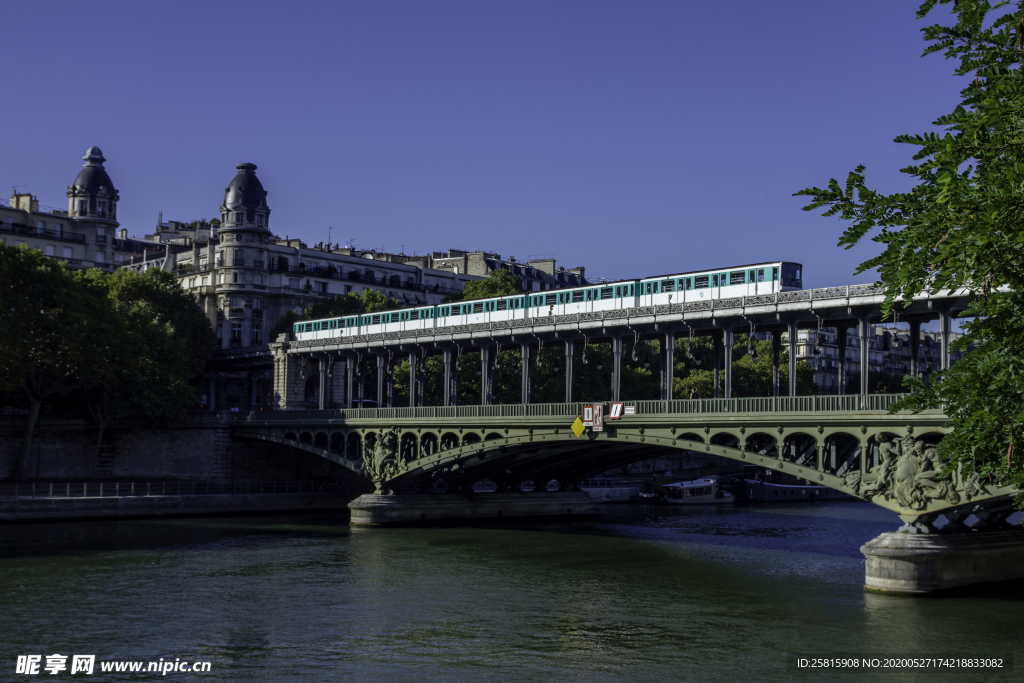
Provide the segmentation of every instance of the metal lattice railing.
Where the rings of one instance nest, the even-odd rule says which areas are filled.
[[[723,399],[687,399],[624,401],[625,406],[634,406],[636,415],[684,414],[816,413],[884,412],[890,410],[905,394],[821,395],[802,396],[750,397]],[[400,419],[546,417],[570,417],[581,414],[584,402],[548,403],[372,408],[362,408],[323,410],[287,410],[253,413],[237,418],[243,422],[282,421],[300,421],[306,419],[387,420]]]

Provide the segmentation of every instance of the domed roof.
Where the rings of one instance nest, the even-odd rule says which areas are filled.
[[[255,173],[257,166],[252,163],[241,163],[236,166],[237,172],[225,191],[225,198],[223,208],[232,211],[239,211],[251,209],[267,209],[266,199],[267,193]]]
[[[91,146],[86,151],[82,159],[86,162],[69,189],[75,192],[82,193],[94,194],[103,189],[109,194],[114,195],[116,191],[110,178],[103,166],[105,159],[99,147]]]

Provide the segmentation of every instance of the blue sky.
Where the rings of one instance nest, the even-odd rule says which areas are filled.
[[[872,279],[850,273],[876,246],[847,251],[834,246],[842,224],[801,211],[793,192],[867,163],[869,179],[888,192],[909,186],[896,170],[909,162],[911,149],[891,142],[896,134],[927,129],[934,118],[952,108],[959,86],[942,56],[919,57],[923,48],[913,0],[541,1],[190,2],[36,2],[6,3],[0,63],[5,63],[0,188],[5,196],[12,186],[37,194],[44,206],[60,208],[87,145],[100,145],[121,195],[120,220],[132,235],[151,231],[159,211],[178,220],[215,216],[236,162],[253,161],[269,193],[273,231],[314,242],[327,239],[329,225],[335,241],[408,253],[447,248],[486,249],[522,259],[554,256],[563,266],[586,265],[591,279],[629,277],[785,258],[805,263],[805,284],[813,287]]]

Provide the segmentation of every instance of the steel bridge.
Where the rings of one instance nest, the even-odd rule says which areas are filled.
[[[604,341],[611,343],[612,363],[607,398],[618,402],[622,397],[622,367],[630,360],[623,352],[625,341],[657,338],[661,343],[661,400],[672,400],[675,340],[684,336],[711,336],[715,343],[715,397],[733,397],[732,349],[735,332],[771,333],[773,352],[773,394],[795,397],[798,330],[828,327],[838,330],[837,393],[869,394],[869,343],[873,325],[883,321],[884,290],[872,285],[850,285],[726,299],[717,299],[565,315],[544,315],[518,319],[307,341],[290,340],[283,334],[271,346],[274,358],[274,406],[284,410],[305,409],[352,408],[358,399],[355,383],[360,359],[376,358],[376,406],[388,405],[391,359],[408,358],[408,406],[420,406],[422,390],[417,391],[417,366],[428,354],[443,356],[442,405],[449,406],[456,402],[455,361],[464,352],[480,353],[481,405],[491,404],[491,374],[495,352],[514,348],[520,353],[521,403],[530,403],[533,397],[531,383],[538,349],[546,344],[563,346],[564,403],[573,403],[574,369],[579,350],[589,342]],[[949,367],[951,320],[968,306],[969,299],[965,291],[939,291],[899,302],[890,321],[910,324],[911,374],[916,374],[921,324],[928,321],[939,322],[940,369]],[[855,328],[859,339],[859,388],[848,387],[847,330]],[[788,388],[780,387],[780,362],[783,334],[788,343]]]
[[[963,530],[965,522],[976,528],[1005,523],[1013,490],[979,480],[977,476],[943,466],[935,447],[947,430],[942,412],[890,412],[900,395],[876,394],[683,400],[673,399],[626,402],[636,412],[605,423],[604,431],[576,434],[569,428],[584,406],[580,403],[488,405],[274,411],[237,417],[232,427],[235,438],[268,442],[324,457],[371,481],[378,493],[468,492],[474,482],[490,478],[504,491],[519,491],[523,482],[532,481],[539,487],[554,480],[562,490],[572,490],[594,473],[669,452],[684,450],[714,455],[802,478],[871,502],[898,513],[905,522],[924,530]]]

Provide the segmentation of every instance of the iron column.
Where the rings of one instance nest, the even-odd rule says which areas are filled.
[[[837,351],[838,355],[837,362],[837,394],[845,394],[847,387],[847,326],[843,324],[839,324],[835,326],[837,338]]]
[[[525,342],[520,345],[521,351],[521,401],[524,405],[530,402],[531,384],[531,346]]]
[[[565,390],[564,399],[566,403],[572,402],[573,390],[573,379],[575,351],[575,344],[573,340],[567,340],[564,342],[565,350]]]
[[[732,398],[732,361],[733,339],[733,330],[729,327],[725,327],[722,333],[723,357],[724,379],[724,398]]]
[[[408,353],[409,371],[408,391],[409,401],[409,406],[414,408],[417,404],[417,397],[416,393],[417,387],[417,352],[414,350]]]
[[[870,371],[869,362],[870,358],[869,353],[869,340],[870,324],[867,317],[861,317],[858,321],[858,328],[860,347],[860,394],[865,397],[869,392],[870,385],[869,380]]]
[[[354,360],[352,356],[345,356],[345,379],[346,385],[344,406],[348,408],[353,408],[354,380]]]
[[[796,322],[789,322],[787,326],[788,340],[788,396],[796,396],[797,390],[797,379],[796,375],[797,365],[797,339],[798,331]]]
[[[376,359],[377,372],[376,379],[376,401],[378,407],[383,407],[385,403],[384,378],[384,372],[385,360],[383,354],[377,354]]]
[[[909,369],[910,375],[916,377],[919,373],[918,360],[919,356],[920,334],[921,320],[914,320],[910,322],[910,354]]]
[[[780,391],[780,371],[781,331],[777,329],[773,329],[771,333],[772,347],[772,396],[778,396]]]
[[[481,372],[481,405],[488,405],[490,402],[491,376],[490,378],[491,360],[491,350],[486,344],[481,346],[480,352]]]
[[[326,376],[326,359],[322,356],[318,356],[318,398],[318,410],[326,410],[326,391],[327,387]]]
[[[947,370],[950,366],[950,316],[948,312],[940,310],[939,316],[940,348],[940,370]]]
[[[611,384],[611,401],[617,401],[621,400],[621,382],[622,360],[622,351],[623,345],[621,336],[614,336],[612,339],[612,350],[613,362]]]
[[[663,367],[662,371],[663,385],[663,392],[662,396],[663,400],[673,400],[674,364],[675,332],[666,332],[663,337],[663,350],[662,357]]]
[[[443,405],[448,406],[453,405],[453,374],[452,370],[453,360],[453,352],[449,349],[445,349],[443,353]]]

